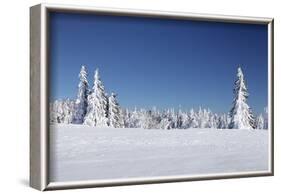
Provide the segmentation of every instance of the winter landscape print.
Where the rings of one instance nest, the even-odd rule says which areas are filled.
[[[257,24],[244,24],[133,17],[61,13],[52,12],[50,16],[50,68],[49,72],[50,88],[49,104],[50,160],[50,181],[55,182],[91,180],[118,180],[161,177],[185,177],[263,172],[268,172],[270,163],[270,129],[268,82],[268,32],[267,25]]]

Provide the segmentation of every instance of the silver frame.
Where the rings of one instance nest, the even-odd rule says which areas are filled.
[[[274,172],[274,135],[273,126],[274,112],[273,108],[274,102],[273,79],[274,73],[274,47],[273,43],[274,27],[274,18],[269,18],[233,16],[189,13],[181,13],[157,11],[120,9],[112,8],[103,8],[80,6],[45,4],[39,4],[30,8],[30,186],[41,191],[49,190],[93,187],[114,186],[140,184],[163,183],[172,182],[205,180],[248,177],[267,176],[273,176]],[[116,15],[139,17],[188,20],[220,22],[258,24],[268,24],[268,91],[269,133],[269,170],[260,172],[225,173],[195,176],[175,176],[147,178],[132,178],[128,179],[92,181],[54,182],[49,182],[49,136],[48,129],[49,125],[48,120],[48,65],[48,28],[49,20],[48,16],[49,12],[90,13],[108,15]]]

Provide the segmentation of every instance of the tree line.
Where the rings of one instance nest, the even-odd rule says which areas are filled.
[[[209,109],[199,107],[197,110],[192,109],[188,111],[169,109],[161,110],[154,107],[150,109],[133,109],[133,110],[121,108],[117,100],[117,95],[114,93],[107,95],[103,84],[100,77],[98,68],[95,70],[93,87],[89,90],[88,76],[87,71],[85,66],[82,66],[79,75],[79,79],[77,99],[75,100],[68,99],[62,100],[56,100],[50,103],[50,123],[66,123],[83,124],[95,127],[136,128],[153,129],[177,129],[200,128],[231,129],[268,129],[268,123],[267,111],[266,107],[264,113],[256,117],[255,118],[250,107],[247,103],[248,94],[243,72],[240,66],[237,72],[237,80],[235,81],[233,106],[228,114],[218,114],[214,113]]]

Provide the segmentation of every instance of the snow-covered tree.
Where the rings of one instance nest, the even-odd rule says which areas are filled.
[[[49,115],[51,124],[52,123],[59,123],[61,119],[62,115],[62,102],[61,104],[59,100],[55,100],[54,102],[50,103],[50,113]]]
[[[84,118],[87,112],[87,108],[88,104],[87,100],[89,91],[88,88],[87,71],[85,66],[82,66],[80,71],[79,76],[80,81],[78,87],[78,91],[77,98],[75,104],[75,112],[73,122],[74,123],[80,124],[84,122]]]
[[[190,115],[189,113],[190,117],[190,121],[189,128],[198,128],[199,126],[199,121],[198,116],[194,110],[192,108],[190,111]]]
[[[214,114],[210,112],[210,115],[208,125],[209,128],[217,129],[219,124],[219,116],[216,114]]]
[[[216,122],[218,122],[217,127],[219,129],[224,129],[228,128],[228,124],[229,126],[228,121],[229,120],[227,115],[226,114],[222,114],[222,115],[218,117],[218,121]]]
[[[175,127],[181,129],[183,128],[183,123],[184,119],[183,121],[185,115],[182,114],[184,114],[182,110],[180,108],[179,111],[177,113],[177,118],[176,122]]]
[[[108,99],[108,114],[109,126],[117,128],[123,128],[124,126],[124,120],[122,115],[122,111],[118,103],[116,98],[116,94],[112,93],[110,97]]]
[[[173,123],[171,119],[172,118],[165,117],[160,121],[159,128],[162,129],[172,129],[173,127]]]
[[[84,120],[84,124],[86,124],[92,126],[96,126],[103,127],[108,126],[108,104],[107,106],[108,100],[105,91],[104,86],[100,78],[98,69],[96,69],[94,77],[94,85],[92,90],[88,97],[88,106],[87,113]]]
[[[264,119],[261,113],[257,118],[256,123],[256,128],[259,129],[264,129],[265,125],[264,127]]]
[[[74,114],[74,101],[73,101],[69,99],[65,99],[67,100],[63,101],[63,115],[64,113],[63,123],[69,124],[72,123]]]
[[[128,109],[123,109],[123,114],[124,124],[126,128],[137,128],[137,123],[138,125],[139,119],[138,112],[136,108],[132,111],[131,111],[127,108]]]
[[[126,128],[133,128],[135,127],[130,127],[131,125],[132,122],[133,124],[131,117],[132,119],[132,112],[130,112],[128,108],[126,109],[124,109],[122,110],[123,114],[122,112],[124,120],[124,124]]]
[[[181,123],[179,115],[180,114],[173,109],[171,109],[170,112],[170,116],[172,123],[172,128],[181,128]]]
[[[186,112],[180,111],[181,123],[181,127],[182,129],[186,129],[190,127],[191,119],[188,113],[189,112]]]
[[[265,107],[264,110],[264,129],[268,129],[269,125],[268,127],[268,107]]]
[[[163,112],[159,114],[159,119],[157,124],[157,128],[160,129],[171,129],[175,126],[173,126],[173,122],[171,112],[168,108],[168,110],[161,111]]]
[[[231,108],[230,115],[231,120],[229,126],[230,129],[251,129],[255,128],[254,119],[252,112],[248,104],[247,103],[247,99],[249,95],[247,89],[243,73],[241,67],[239,67],[238,70],[237,75],[237,79],[235,82],[234,94],[235,96],[233,102],[233,107]]]
[[[49,108],[49,117],[50,123],[55,123],[59,122],[57,120],[57,108],[58,100],[54,100],[56,101],[50,103]]]
[[[67,124],[72,123],[74,111],[74,101],[69,100],[71,99],[67,99],[65,100],[57,100],[54,102],[50,104],[50,122],[53,123],[63,123]]]
[[[154,125],[153,121],[152,112],[153,111],[149,110],[141,109],[138,115],[139,115],[139,122],[137,126],[138,127],[146,129],[152,129]]]
[[[211,123],[211,113],[209,109],[208,110],[204,109],[202,110],[200,106],[198,114],[199,128],[210,128],[212,124]]]

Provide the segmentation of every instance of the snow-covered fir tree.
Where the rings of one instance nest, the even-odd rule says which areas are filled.
[[[125,110],[123,115],[124,116],[125,126],[127,128],[135,128],[139,127],[140,120],[139,113],[136,108],[132,111],[131,111],[128,109]]]
[[[74,101],[70,100],[71,99],[67,99],[65,100],[57,100],[54,102],[50,104],[50,122],[53,123],[63,123],[67,124],[72,123],[73,118],[74,114],[74,109],[75,109],[74,105]]]
[[[209,120],[208,127],[211,128],[215,129],[218,128],[219,124],[219,116],[216,114],[214,114],[210,112]]]
[[[171,118],[167,117],[165,117],[161,119],[159,126],[160,129],[172,129],[173,128],[173,124]]]
[[[64,118],[63,123],[69,124],[72,123],[74,115],[74,108],[75,106],[74,101],[73,101],[69,99],[67,99],[67,100],[63,102],[63,106]]]
[[[171,109],[170,112],[170,116],[172,123],[172,128],[181,128],[180,123],[179,112],[174,110],[175,109]]]
[[[112,93],[110,97],[108,99],[108,116],[109,126],[117,128],[123,128],[124,126],[124,121],[121,108],[120,107],[118,103],[116,98],[116,94],[114,93]]]
[[[124,126],[127,128],[132,128],[128,126],[130,126],[130,123],[132,123],[131,118],[131,113],[128,108],[126,109],[121,109],[123,113],[122,112],[124,120]]]
[[[152,129],[155,124],[153,118],[152,111],[150,110],[141,109],[139,115],[139,122],[138,124],[140,128],[148,129]]]
[[[57,123],[57,104],[58,100],[53,101],[55,102],[50,102],[49,109],[49,117],[50,123]]]
[[[257,118],[256,123],[256,128],[259,129],[264,129],[265,128],[264,123],[264,119],[261,113]]]
[[[222,114],[222,115],[218,117],[217,126],[218,129],[227,129],[228,127],[229,119],[227,115],[226,114]]]
[[[84,122],[84,118],[87,112],[88,101],[87,100],[89,91],[88,88],[87,71],[85,66],[82,66],[79,75],[79,79],[80,81],[78,87],[78,91],[77,98],[75,104],[75,112],[74,116],[73,123],[80,124]]]
[[[181,124],[181,129],[186,129],[190,127],[191,119],[191,118],[187,112],[181,111],[180,110]]]
[[[181,109],[179,109],[179,111],[177,113],[176,127],[180,129],[184,128],[183,127],[183,121],[184,117],[183,119],[183,113]]]
[[[198,128],[199,126],[199,120],[198,116],[194,110],[195,109],[191,109],[190,112],[190,121],[188,129],[189,128]]]
[[[240,66],[238,67],[237,76],[237,80],[235,81],[234,94],[235,96],[233,102],[233,107],[231,108],[230,115],[231,120],[229,126],[230,129],[251,129],[255,128],[254,119],[252,112],[248,104],[247,103],[247,99],[249,95],[247,89],[244,77],[244,75]]]
[[[268,127],[268,107],[265,107],[264,110],[264,129],[268,129],[269,125]]]
[[[210,110],[208,109],[209,110],[203,109],[202,111],[201,106],[198,113],[199,128],[210,128],[211,126],[210,120],[211,114]]]
[[[87,113],[84,120],[84,124],[86,124],[92,126],[96,126],[103,127],[108,126],[108,104],[107,106],[108,100],[105,91],[104,86],[100,78],[98,69],[96,69],[94,77],[94,85],[88,97],[88,106]]]
[[[159,124],[158,123],[158,128],[163,129],[172,129],[173,127],[173,119],[171,113],[171,112],[169,109],[162,112],[164,113],[161,114],[161,118]]]

